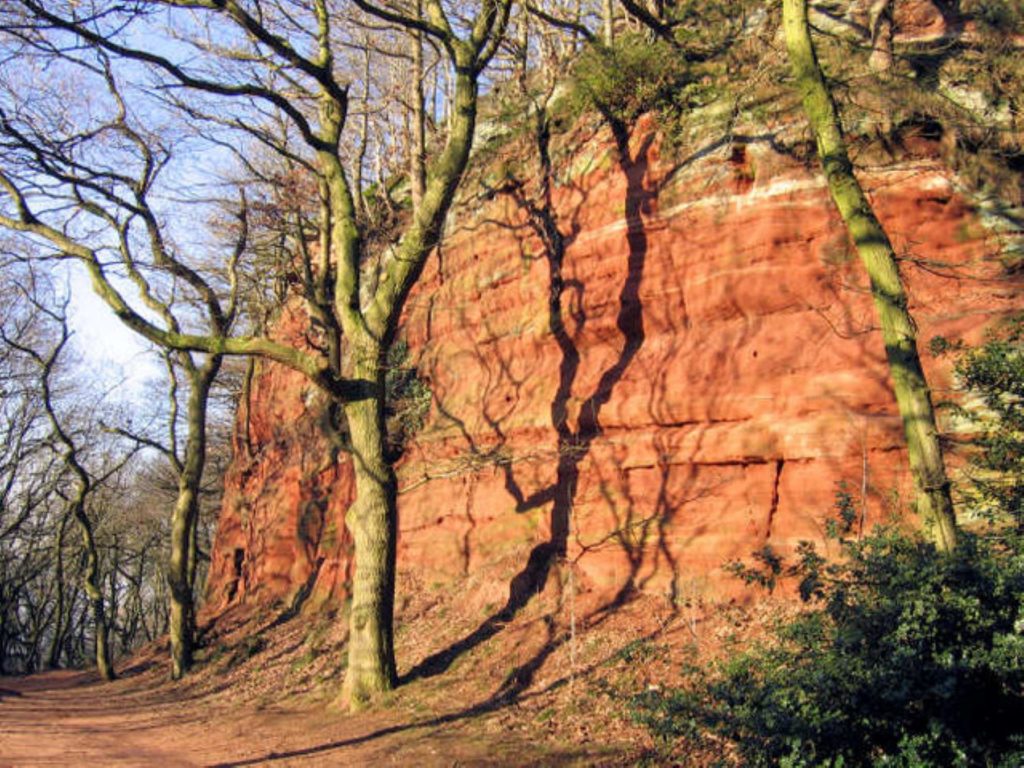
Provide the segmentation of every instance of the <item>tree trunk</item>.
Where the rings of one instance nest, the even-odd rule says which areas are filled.
[[[351,400],[349,394],[339,397],[348,421],[357,495],[345,518],[354,541],[355,566],[351,612],[349,618],[349,663],[341,698],[352,708],[358,709],[376,693],[390,690],[397,682],[393,642],[393,620],[397,526],[397,482],[387,453],[384,414],[385,355],[396,333],[404,304],[441,234],[448,210],[466,167],[474,131],[477,103],[477,76],[496,48],[500,34],[493,31],[492,46],[483,45],[486,55],[472,45],[453,38],[449,51],[455,63],[455,88],[448,140],[441,154],[431,164],[420,201],[393,255],[382,264],[380,279],[371,297],[360,295],[360,231],[356,225],[350,189],[336,153],[319,152],[332,210],[332,251],[337,263],[333,306],[348,345],[340,374],[360,394]],[[341,110],[331,94],[324,92],[321,108],[321,134],[327,146],[335,146],[342,137]],[[503,9],[494,21],[502,32],[507,21],[508,5],[499,4]]]
[[[64,540],[68,519],[67,515],[63,515],[59,524],[57,537],[54,548],[55,564],[55,575],[56,605],[54,613],[55,619],[53,634],[48,654],[47,665],[49,669],[58,669],[59,665],[64,631],[65,593],[64,560],[63,556]]]
[[[362,112],[359,118],[357,148],[353,162],[353,185],[355,206],[358,215],[364,222],[368,220],[370,212],[366,204],[364,193],[363,171],[369,142],[370,126],[370,109],[369,102],[371,73],[371,44],[368,34],[363,41],[363,49],[364,63],[362,76],[363,82],[363,90],[360,103]]]
[[[187,425],[188,433],[177,497],[171,523],[171,547],[167,576],[170,597],[169,624],[172,676],[175,680],[179,679],[191,668],[195,627],[193,583],[195,571],[195,538],[198,522],[200,486],[205,462],[206,440],[206,414],[210,387],[220,365],[220,357],[210,357],[202,369],[190,369],[190,387],[187,408]]]
[[[109,601],[110,631],[116,639],[118,632],[118,616],[122,612],[118,584],[117,573],[119,565],[119,551],[116,534],[111,549],[112,555],[107,572]],[[111,641],[112,648],[115,641]]]
[[[180,679],[192,665],[192,646],[194,631],[194,609],[192,589],[189,578],[189,555],[193,521],[197,511],[196,485],[190,482],[196,471],[189,472],[189,462],[186,458],[186,466],[179,483],[179,491],[172,517],[171,546],[167,577],[170,601],[169,616],[169,630],[172,672],[172,679]]]
[[[193,515],[188,539],[189,543],[188,562],[187,576],[189,585],[190,592],[195,596],[195,589],[197,578],[199,557],[198,536],[199,519],[198,506],[198,497],[199,491],[197,491],[197,513]]]
[[[91,605],[92,615],[95,628],[95,649],[97,668],[102,679],[109,681],[116,679],[113,667],[111,650],[109,642],[109,632],[106,621],[102,594],[95,594],[87,588]]]
[[[892,246],[853,172],[841,131],[839,118],[816,57],[808,29],[806,0],[783,0],[785,36],[794,75],[813,131],[832,197],[844,221],[869,276],[872,294],[878,313],[897,405],[903,422],[911,469],[917,489],[918,508],[938,549],[947,552],[955,548],[957,531],[954,512],[929,390],[918,355],[916,331]]]
[[[414,213],[418,211],[423,197],[425,185],[426,136],[424,94],[424,57],[422,32],[418,30],[410,31],[413,70],[410,86],[410,99],[412,107],[411,141],[409,148],[411,194]],[[422,16],[422,2],[416,2],[416,19]]]
[[[108,630],[106,622],[99,570],[99,559],[91,524],[84,509],[85,495],[83,490],[74,503],[74,513],[81,530],[86,559],[83,575],[83,585],[89,603],[94,625],[95,641],[95,655],[98,672],[103,679],[109,681],[115,679],[108,639]]]
[[[515,51],[515,62],[514,69],[516,82],[522,95],[526,95],[528,91],[528,78],[530,27],[529,28],[530,15],[525,3],[519,5],[519,13],[517,21],[517,37]],[[542,56],[542,62],[546,65],[544,61]]]
[[[353,349],[353,358],[358,359],[356,376],[376,383],[376,396],[344,405],[350,430],[352,454],[356,483],[356,497],[346,516],[346,524],[353,537],[356,555],[349,629],[348,665],[342,697],[350,708],[359,709],[375,694],[392,689],[397,682],[393,643],[393,605],[394,601],[397,522],[397,496],[395,475],[386,455],[386,435],[384,421],[384,369],[382,351],[367,344],[367,348]]]

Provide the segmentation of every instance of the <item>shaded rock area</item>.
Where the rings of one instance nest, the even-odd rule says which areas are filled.
[[[433,395],[429,419],[400,460],[399,602],[404,590],[464,585],[465,599],[482,607],[516,608],[543,586],[553,560],[574,562],[575,590],[613,601],[640,590],[672,601],[730,597],[738,588],[721,566],[766,545],[788,552],[802,539],[820,540],[840,482],[845,483],[867,527],[905,506],[912,496],[900,422],[887,379],[884,353],[863,271],[798,130],[762,129],[667,151],[649,118],[617,140],[606,127],[580,125],[555,148],[555,187],[550,206],[511,173],[471,185],[451,218],[448,236],[409,301],[403,334]],[[237,601],[278,602],[293,608],[344,599],[352,560],[342,517],[353,492],[344,452],[334,458],[325,400],[299,375],[263,362],[257,366],[248,406],[240,408],[236,449],[213,554],[208,609],[216,612]],[[927,341],[936,335],[976,342],[990,321],[1020,306],[1020,283],[1000,258],[1020,232],[996,232],[942,160],[941,139],[915,137],[896,160],[864,168],[860,175],[901,259],[936,401],[950,389],[949,363],[927,355]],[[291,309],[278,324],[282,338],[302,339],[302,314]]]

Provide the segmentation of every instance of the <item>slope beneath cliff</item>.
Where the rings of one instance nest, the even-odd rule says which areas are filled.
[[[740,589],[721,567],[767,545],[784,554],[804,539],[819,540],[839,487],[851,494],[863,528],[908,508],[909,478],[903,440],[865,277],[832,206],[792,93],[771,78],[781,64],[768,33],[768,52],[746,82],[733,72],[730,88],[684,114],[651,113],[614,127],[593,112],[553,114],[545,155],[527,121],[483,140],[443,242],[409,301],[402,333],[431,404],[425,422],[408,443],[399,466],[398,632],[425,631],[399,654],[411,677],[436,675],[506,642],[542,646],[507,664],[527,689],[571,628],[595,628],[637,599],[677,617],[736,597]],[[974,342],[989,323],[1021,306],[1021,176],[1005,131],[993,145],[980,145],[978,122],[954,123],[945,109],[955,91],[956,60],[942,60],[935,87],[912,73],[880,89],[850,75],[843,96],[860,177],[896,247],[922,341],[937,335]],[[242,410],[211,569],[207,617],[245,608],[309,622],[344,614],[352,562],[344,515],[353,493],[350,464],[331,442],[334,428],[323,397],[296,373],[260,363]],[[903,22],[903,39],[940,40],[961,34],[928,2]],[[938,401],[952,389],[948,363],[925,355],[925,368]],[[297,343],[307,322],[295,305],[281,314],[275,333]]]
[[[650,737],[629,720],[628,693],[677,679],[677,670],[698,637],[716,642],[748,633],[757,616],[737,609],[705,621],[696,610],[670,613],[661,601],[642,599],[588,628],[559,623],[565,595],[552,590],[494,633],[457,637],[481,617],[465,606],[410,602],[397,641],[404,685],[359,714],[343,714],[330,705],[336,694],[345,627],[329,618],[281,622],[279,613],[234,609],[205,632],[197,670],[183,681],[170,681],[166,674],[166,646],[148,646],[120,669],[120,680],[105,684],[92,672],[50,672],[23,678],[0,678],[2,762],[20,766],[81,764],[126,765],[369,765],[374,763],[431,766],[634,766],[654,747]],[[457,654],[432,655],[438,643],[453,641]]]

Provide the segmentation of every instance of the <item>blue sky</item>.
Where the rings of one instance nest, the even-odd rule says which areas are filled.
[[[72,265],[69,281],[72,293],[70,312],[70,324],[74,332],[74,342],[82,354],[83,362],[105,390],[109,390],[115,400],[142,405],[142,399],[150,396],[145,386],[148,381],[163,376],[163,371],[159,359],[139,337],[122,324],[108,307],[93,293],[88,277],[80,267]]]

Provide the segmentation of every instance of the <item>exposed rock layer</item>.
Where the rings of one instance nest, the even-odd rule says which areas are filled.
[[[535,228],[540,203],[526,186],[511,183],[462,204],[441,253],[434,255],[409,304],[404,332],[434,395],[429,421],[400,463],[399,591],[470,577],[480,605],[501,605],[545,542],[575,562],[579,588],[613,596],[634,588],[662,591],[677,601],[736,589],[720,566],[764,546],[790,550],[801,539],[820,539],[840,482],[845,482],[868,526],[912,498],[903,442],[865,279],[816,167],[808,167],[765,134],[689,148],[674,159],[661,157],[651,123],[642,121],[630,138],[627,158],[604,129],[562,156],[551,211],[567,247],[560,268]],[[210,607],[218,610],[231,602],[342,598],[352,562],[342,517],[353,490],[346,460],[333,461],[323,426],[324,401],[301,376],[273,364],[261,364],[248,409],[240,411],[238,439],[211,567]],[[899,253],[923,343],[935,335],[976,340],[991,318],[1020,306],[1019,285],[999,261],[1006,245],[984,223],[939,158],[939,145],[916,139],[900,161],[860,174]],[[925,365],[937,399],[949,388],[949,366],[925,354]],[[303,318],[290,311],[278,326],[282,338],[301,339]]]

